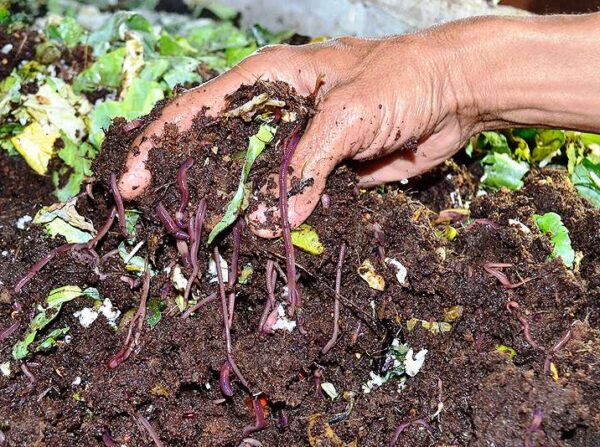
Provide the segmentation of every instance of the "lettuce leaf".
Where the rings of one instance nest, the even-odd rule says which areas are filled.
[[[551,212],[542,215],[534,215],[533,218],[539,230],[545,234],[550,234],[551,242],[554,248],[549,258],[554,258],[560,256],[565,266],[572,268],[575,257],[575,253],[571,245],[568,229],[563,225],[561,218],[557,213]]]
[[[571,180],[580,195],[592,203],[593,206],[600,209],[600,164],[593,163],[589,158],[585,158],[581,163],[574,167]]]
[[[112,120],[117,117],[122,117],[131,120],[147,114],[150,112],[157,101],[164,98],[163,88],[157,82],[143,80],[138,78],[133,80],[130,88],[122,101],[109,100],[97,106],[91,114],[91,125],[89,141],[98,148],[100,147],[104,138],[104,130],[108,128]]]
[[[509,154],[502,152],[494,152],[485,156],[482,161],[484,168],[484,174],[480,180],[483,184],[494,189],[505,187],[511,190],[520,189],[523,185],[523,178],[529,169],[529,164],[525,162],[520,162],[512,159]]]
[[[72,17],[64,17],[52,16],[46,29],[46,34],[53,40],[60,42],[68,47],[72,47],[80,43],[84,35],[84,31],[80,24]]]
[[[120,86],[121,78],[121,72],[125,58],[126,48],[119,48],[109,52],[98,57],[96,61],[88,68],[81,72],[75,79],[73,85],[74,92],[91,92],[101,88],[116,89]]]

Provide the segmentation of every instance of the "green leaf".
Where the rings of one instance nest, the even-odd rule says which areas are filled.
[[[59,328],[52,331],[39,343],[35,352],[46,351],[56,346],[57,342],[57,339],[63,337],[69,332],[70,328],[68,327]]]
[[[534,220],[539,230],[545,234],[550,234],[552,244],[554,248],[549,258],[554,258],[560,256],[565,266],[572,268],[575,257],[575,253],[571,245],[568,229],[563,224],[560,216],[553,212],[542,215],[534,215]]]
[[[319,239],[318,233],[308,224],[302,224],[295,230],[291,232],[292,244],[312,255],[321,255],[324,251],[324,247]]]
[[[94,55],[99,56],[105,53],[111,48],[111,44],[118,41],[123,41],[127,31],[134,31],[138,32],[144,43],[145,48],[151,51],[154,46],[156,39],[153,28],[149,21],[140,14],[123,11],[118,11],[110,16],[110,18],[97,30],[90,34],[86,42],[89,45],[94,49]]]
[[[600,164],[595,164],[587,158],[574,168],[571,178],[572,182],[580,195],[592,203],[596,208],[600,208]]]
[[[168,58],[157,58],[146,62],[142,70],[139,75],[140,79],[148,81],[156,81],[160,80],[164,73],[169,69],[171,65]]]
[[[512,139],[516,145],[514,152],[515,157],[519,160],[529,162],[531,161],[531,152],[528,144],[525,139],[511,133]]]
[[[225,50],[225,54],[226,62],[228,66],[234,66],[243,59],[255,52],[257,48],[256,44],[252,44],[247,47],[239,48],[229,48]]]
[[[14,359],[19,360],[24,358],[28,356],[29,354],[28,348],[30,344],[34,341],[37,331],[30,331],[25,335],[24,339],[16,343],[13,347],[12,354]]]
[[[125,223],[126,229],[131,238],[127,240],[131,244],[135,243],[136,235],[136,226],[141,214],[139,210],[133,209],[127,209],[125,212]]]
[[[596,145],[600,145],[600,135],[598,134],[585,133],[581,133],[580,136],[582,142],[585,146]]]
[[[506,137],[502,134],[497,132],[482,132],[479,137],[477,142],[478,146],[483,149],[487,149],[494,152],[504,153],[510,155],[511,153]]]
[[[148,303],[148,312],[146,320],[148,324],[151,329],[155,327],[162,318],[162,312],[167,306],[161,299],[157,298],[151,298]]]
[[[190,45],[186,39],[180,36],[174,36],[165,32],[163,32],[155,44],[160,55],[165,56],[178,56],[193,55],[197,53],[196,49]]]
[[[225,21],[228,20],[232,20],[238,15],[238,11],[234,8],[217,2],[211,2],[204,6],[204,8],[210,11],[220,19]]]
[[[126,49],[123,47],[109,52],[98,57],[96,61],[91,66],[80,73],[75,79],[73,85],[74,92],[91,92],[101,88],[116,89],[120,86],[121,80],[121,72],[123,67],[123,63],[125,59]]]
[[[243,48],[253,44],[246,34],[242,32],[230,22],[224,22],[220,23],[211,23],[197,27],[190,32],[187,36],[187,40],[191,45],[202,53],[207,52],[213,52],[230,48]]]
[[[501,344],[496,347],[496,351],[502,354],[508,355],[507,356],[511,359],[513,359],[517,354],[516,350],[511,347],[504,345]]]
[[[546,165],[551,161],[551,159],[560,154],[561,149],[565,142],[565,135],[563,131],[559,130],[541,130],[535,137],[536,146],[533,150],[532,156],[532,160],[540,163],[541,168]]]
[[[251,29],[252,34],[254,37],[258,46],[262,47],[263,46],[273,44],[278,44],[292,37],[296,33],[292,30],[286,30],[276,33],[270,31],[259,24],[255,24]]]
[[[12,352],[13,356],[17,361],[30,355],[29,347],[34,341],[38,333],[54,320],[59,313],[63,304],[83,295],[94,297],[97,293],[97,289],[87,289],[83,292],[80,287],[68,285],[59,288],[53,289],[48,296],[46,300],[46,308],[38,306],[38,312],[34,317],[29,325],[28,331],[23,339],[15,344]],[[53,331],[48,336],[42,343],[46,342],[46,346],[50,347],[54,342],[50,339],[55,339],[59,332]]]
[[[53,182],[56,188],[55,193],[60,201],[66,201],[80,193],[84,178],[92,175],[91,165],[93,160],[97,154],[97,150],[87,142],[79,143],[72,140],[63,133],[61,138],[65,146],[58,151],[58,156],[68,168],[60,172],[53,172]],[[62,187],[59,186],[61,176],[69,172],[69,177],[66,184]]]
[[[32,223],[43,225],[47,234],[54,238],[57,235],[61,235],[66,239],[68,243],[84,243],[90,240],[96,233],[92,223],[79,214],[75,207],[76,200],[71,200],[65,203],[59,203],[46,207],[41,208],[36,214]]]
[[[523,185],[523,178],[530,168],[527,162],[520,162],[512,159],[510,155],[506,153],[493,152],[485,156],[482,161],[484,168],[484,174],[480,180],[483,184],[494,189],[505,187],[511,190],[520,189]]]
[[[117,117],[122,117],[131,120],[147,114],[151,111],[156,102],[164,97],[163,89],[157,82],[138,79],[134,79],[125,97],[122,101],[106,101],[95,108],[91,115],[90,142],[99,148],[104,138],[104,129],[108,128],[112,120]]]
[[[517,128],[512,131],[513,135],[521,138],[527,140],[533,140],[539,132],[538,129],[534,128]]]
[[[257,157],[262,153],[266,146],[273,138],[277,128],[262,123],[257,133],[249,138],[249,142],[245,160],[237,190],[235,194],[227,206],[224,215],[221,219],[215,226],[209,235],[207,244],[210,245],[216,236],[231,225],[239,215],[243,202],[246,183],[248,177],[252,166]]]
[[[76,45],[81,41],[84,31],[80,24],[74,19],[70,17],[62,17],[58,23],[51,23],[47,26],[46,31],[49,37],[64,44],[68,47],[72,47]]]

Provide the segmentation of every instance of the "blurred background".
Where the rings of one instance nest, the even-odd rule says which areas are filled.
[[[516,7],[540,14],[549,13],[576,13],[598,11],[600,8],[600,1],[596,0],[504,0],[499,3],[503,5],[508,5]]]
[[[249,24],[260,23],[274,30],[293,29],[302,34],[314,36],[325,34],[331,36],[350,34],[366,36],[375,36],[408,32],[428,27],[441,22],[477,15],[497,15],[539,13],[576,13],[596,11],[600,10],[600,0],[406,0],[221,0],[217,3],[225,4],[241,11],[242,23]],[[158,8],[172,12],[186,12],[208,2],[204,0],[159,0]]]

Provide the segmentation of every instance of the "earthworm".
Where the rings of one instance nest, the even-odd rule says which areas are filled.
[[[403,422],[397,427],[390,442],[390,447],[396,446],[399,437],[402,432],[403,431],[410,426],[420,426],[425,428],[431,432],[434,432],[430,424],[421,418],[415,420]]]
[[[230,363],[227,359],[222,365],[219,372],[219,383],[222,394],[229,397],[233,396],[234,392],[232,387],[230,378],[232,370],[232,368]]]
[[[483,266],[486,272],[497,278],[502,285],[505,289],[512,289],[517,288],[530,281],[533,278],[527,278],[517,283],[512,284],[505,274],[498,270],[502,268],[512,267],[512,264],[504,263],[498,263],[486,262]]]
[[[136,419],[140,424],[146,431],[157,447],[163,447],[163,444],[158,434],[150,423],[146,418],[139,414],[135,414]]]
[[[336,272],[335,291],[334,312],[334,317],[333,332],[331,338],[322,350],[322,353],[325,354],[334,346],[337,340],[339,331],[339,300],[341,285],[341,278],[342,272],[346,249],[346,244],[343,242],[341,245],[339,255],[337,267]]]
[[[194,163],[194,158],[188,157],[179,168],[177,172],[177,185],[180,196],[180,204],[176,212],[175,219],[178,226],[182,229],[186,229],[185,212],[189,202],[189,191],[187,181],[187,173]]]
[[[115,174],[113,173],[110,178],[110,188],[114,199],[117,212],[119,226],[121,233],[125,238],[130,238],[126,228],[125,219],[125,211],[124,206],[123,199],[118,188]]]
[[[266,424],[263,409],[261,404],[260,399],[253,399],[253,407],[255,414],[255,426],[246,426],[243,432],[243,436],[246,437],[251,434],[261,430],[265,428]]]
[[[155,207],[155,211],[156,215],[167,231],[170,234],[179,240],[187,241],[189,240],[189,236],[185,231],[181,230],[175,221],[169,214],[162,203],[163,202],[159,202]]]

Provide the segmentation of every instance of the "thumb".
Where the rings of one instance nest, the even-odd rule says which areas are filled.
[[[348,131],[354,121],[352,116],[330,95],[322,101],[323,106],[310,122],[295,150],[288,171],[288,219],[292,228],[296,227],[305,221],[315,208],[325,187],[328,176],[343,159],[351,153],[347,147],[348,137]],[[278,237],[281,233],[279,208],[277,206],[269,208],[264,204],[259,204],[255,210],[247,217],[250,227],[254,233],[261,237],[269,238]],[[279,198],[280,191],[278,187],[270,192]],[[266,183],[273,184],[272,180]]]

